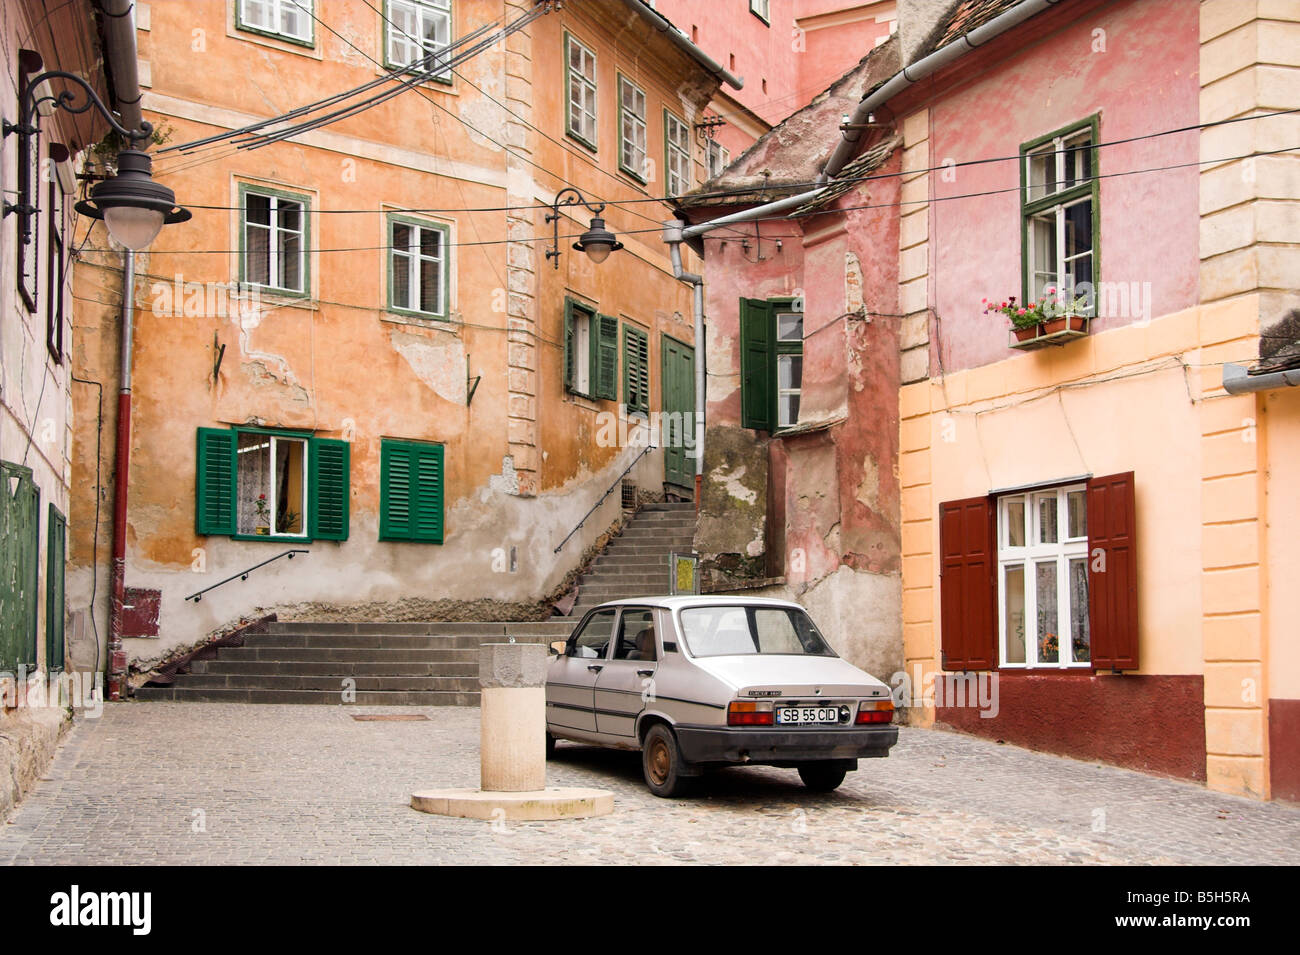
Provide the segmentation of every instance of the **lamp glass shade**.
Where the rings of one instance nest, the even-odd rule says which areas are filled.
[[[601,264],[609,255],[612,250],[611,244],[603,242],[589,242],[584,243],[583,250],[594,264]]]
[[[164,212],[159,210],[128,206],[113,206],[104,208],[103,215],[107,229],[115,241],[133,251],[140,251],[148,247],[160,232],[164,222]]]

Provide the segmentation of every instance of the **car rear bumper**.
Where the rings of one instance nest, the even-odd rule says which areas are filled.
[[[776,763],[885,757],[898,738],[898,728],[893,725],[856,727],[840,729],[768,729],[707,727],[678,725],[674,728],[683,758],[691,763]]]

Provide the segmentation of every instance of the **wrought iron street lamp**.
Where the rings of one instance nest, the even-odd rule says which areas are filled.
[[[38,130],[33,121],[39,103],[48,102],[71,113],[84,113],[93,106],[103,115],[114,131],[126,138],[129,146],[118,153],[118,173],[92,187],[90,198],[77,203],[75,207],[80,214],[104,221],[111,236],[130,251],[142,251],[156,238],[163,225],[186,221],[191,218],[191,212],[177,205],[173,190],[151,179],[151,156],[136,147],[137,142],[149,140],[154,130],[150,123],[142,121],[138,130],[129,130],[117,122],[110,111],[84,79],[70,72],[54,70],[33,77],[23,92],[21,123],[3,123],[3,134],[18,132],[24,141],[24,156]],[[86,100],[78,105],[73,90],[37,98],[37,87],[52,79],[63,79],[79,87]],[[29,195],[20,194],[16,204],[5,203],[4,216],[16,211],[24,218],[24,241],[28,241],[30,217],[37,211]]]
[[[601,215],[605,207],[604,202],[593,205],[575,188],[569,187],[558,193],[549,213],[545,217],[545,222],[553,224],[553,246],[546,251],[546,257],[554,260],[554,268],[558,269],[558,259],[561,253],[558,247],[558,222],[561,217],[560,207],[581,204],[593,214],[589,229],[584,232],[573,245],[574,250],[586,253],[593,263],[599,264],[605,260],[611,252],[622,249],[623,245],[617,239],[614,233],[608,230]]]

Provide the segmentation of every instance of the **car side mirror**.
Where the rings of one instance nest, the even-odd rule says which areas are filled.
[[[563,656],[567,648],[567,641],[554,641],[549,644],[548,649],[549,654],[556,656]]]

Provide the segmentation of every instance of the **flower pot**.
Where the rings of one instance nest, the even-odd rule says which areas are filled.
[[[1022,327],[1013,327],[1013,332],[1017,341],[1023,342],[1038,336],[1040,327],[1036,325]]]
[[[1068,315],[1050,319],[1043,323],[1044,334],[1052,334],[1069,330],[1081,332],[1085,330],[1086,320],[1084,316],[1076,315]]]

